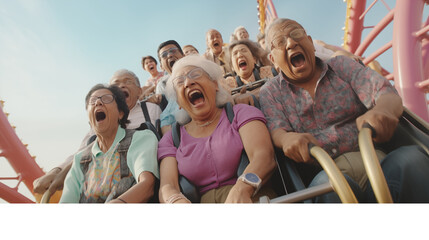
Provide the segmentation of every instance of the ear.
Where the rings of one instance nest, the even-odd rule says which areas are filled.
[[[310,35],[307,35],[308,38],[312,44],[314,51],[316,51],[314,45],[314,43]]]
[[[270,62],[274,64],[275,66],[275,62],[273,57],[271,53],[269,53],[267,57],[269,58]]]

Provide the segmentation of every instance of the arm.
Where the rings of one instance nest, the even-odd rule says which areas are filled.
[[[175,157],[167,157],[161,160],[160,169],[160,178],[159,201],[162,203],[166,203],[168,199],[172,196],[176,194],[180,194],[180,189],[178,181],[178,172],[177,161]],[[183,198],[173,202],[176,203],[190,203],[189,199]]]
[[[401,116],[403,111],[402,100],[399,96],[393,93],[388,93],[382,95],[377,99],[374,107],[361,116],[356,119],[356,123],[359,130],[361,129],[364,122],[368,122],[376,131],[376,137],[374,140],[377,142],[383,142],[387,141],[392,137],[395,130],[399,121],[399,117]]]
[[[284,129],[278,128],[271,132],[272,138],[275,146],[282,149],[285,155],[286,156],[297,162],[312,163],[313,161],[310,156],[308,149],[308,145],[310,142],[316,145],[320,145],[316,139],[311,134],[307,133],[286,132]]]
[[[132,140],[127,153],[127,165],[134,177],[136,175],[137,184],[130,188],[126,192],[118,197],[128,203],[136,203],[147,202],[152,197],[154,193],[155,177],[159,177],[159,173],[157,159],[158,142],[156,136],[149,130],[144,130],[142,131],[136,131],[133,136]],[[120,200],[117,199],[110,201],[111,203],[120,202]]]
[[[271,175],[276,165],[274,158],[274,151],[268,130],[263,122],[256,120],[247,123],[239,129],[239,132],[246,152],[249,158],[249,163],[244,172],[245,173],[251,172],[257,174],[261,179],[263,185],[267,182]],[[229,193],[225,203],[242,202],[252,202],[251,197],[255,190],[253,187],[241,181],[237,181]]]
[[[109,202],[110,203],[124,203],[121,201],[117,199],[119,198],[128,203],[143,203],[148,202],[153,195],[154,193],[155,177],[151,172],[145,171],[139,175],[138,179],[138,183],[129,189],[124,193],[117,198]]]
[[[328,44],[320,40],[314,40],[314,42],[315,42],[321,46],[334,52],[331,56],[332,57],[343,55],[355,60],[356,61],[363,60],[363,58],[345,50],[339,47]]]
[[[80,164],[81,155],[76,153],[73,163],[69,172],[66,177],[64,182],[64,186],[60,201],[60,203],[78,203],[79,201],[82,190],[82,186],[84,181],[84,177],[82,172],[80,168]]]

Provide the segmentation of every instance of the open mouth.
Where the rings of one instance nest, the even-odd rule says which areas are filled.
[[[175,63],[175,61],[172,61],[170,62],[169,63],[171,69]]]
[[[152,70],[154,69],[154,66],[150,66],[149,69]]]
[[[123,92],[125,96],[125,98],[128,98],[129,97],[129,93],[127,91],[123,91]]]
[[[247,67],[247,62],[244,60],[240,60],[238,64],[239,68],[244,69],[248,68]]]
[[[217,47],[221,44],[217,43],[214,43],[213,46],[215,47]]]
[[[103,121],[106,117],[106,114],[104,112],[100,111],[99,111],[95,113],[95,117],[97,122]]]
[[[303,54],[302,53],[298,53],[296,54],[291,56],[291,62],[294,67],[300,67],[304,65],[305,63],[305,58]]]
[[[203,93],[201,91],[197,90],[192,90],[194,91],[191,91],[188,95],[189,100],[192,105],[196,105],[200,103],[204,102],[205,99]]]

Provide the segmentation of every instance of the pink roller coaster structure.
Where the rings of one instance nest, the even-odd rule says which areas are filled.
[[[395,85],[403,100],[404,106],[419,116],[420,120],[429,121],[427,94],[429,90],[429,46],[428,42],[429,18],[423,21],[423,9],[429,0],[397,0],[395,8],[391,10],[383,0],[376,0],[367,6],[366,0],[347,0],[347,9],[344,39],[344,48],[357,55],[363,56],[368,47],[384,28],[393,21],[393,33],[392,40],[373,53],[369,54],[364,59],[365,64],[369,63],[392,47],[393,53],[394,72],[390,73],[382,68],[381,72],[388,79],[394,81]],[[0,198],[12,203],[32,203],[33,201],[18,192],[18,187],[22,181],[28,189],[33,193],[33,181],[44,174],[17,135],[7,119],[8,114],[3,112],[3,101],[0,105],[0,157],[7,159],[17,175],[16,177],[6,177],[0,176],[0,181],[6,180],[17,180],[17,185],[12,188],[0,182]],[[389,12],[380,22],[373,27],[369,34],[362,40],[362,33],[365,28],[364,23],[365,16],[377,2],[385,5]],[[271,0],[258,0],[258,21],[262,33],[267,25],[278,16]],[[40,201],[40,196],[35,195],[36,201]]]

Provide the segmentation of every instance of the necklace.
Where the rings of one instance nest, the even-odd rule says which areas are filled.
[[[200,127],[204,127],[210,125],[215,119],[212,120],[207,122],[200,125],[200,124],[195,123],[196,125]]]

